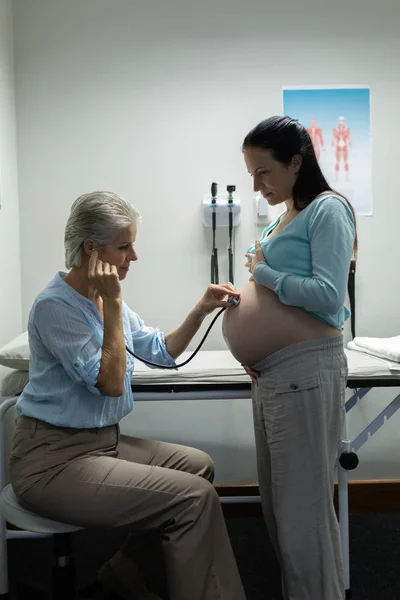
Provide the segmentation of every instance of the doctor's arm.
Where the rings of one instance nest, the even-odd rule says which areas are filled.
[[[201,299],[190,312],[180,326],[169,334],[165,334],[158,329],[146,326],[142,319],[125,305],[129,317],[132,335],[133,347],[138,355],[154,363],[171,366],[175,365],[175,359],[183,353],[200,327],[206,315],[219,307],[226,307],[229,303],[223,299],[228,295],[241,297],[230,282],[223,285],[210,285]]]
[[[89,281],[98,290],[103,302],[104,324],[104,332],[100,366],[96,386],[103,395],[114,397],[120,397],[124,391],[124,380],[126,369],[126,356],[124,334],[122,320],[122,300],[120,284],[116,268],[99,260],[97,250],[90,257],[88,272]]]
[[[124,392],[124,380],[126,368],[126,355],[124,335],[122,321],[122,299],[112,298],[103,298],[104,328],[104,333],[100,367],[96,385],[102,394],[111,397],[120,397]]]

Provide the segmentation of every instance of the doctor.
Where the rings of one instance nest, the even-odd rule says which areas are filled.
[[[146,325],[122,300],[120,281],[125,279],[137,255],[134,247],[140,215],[131,204],[116,194],[102,191],[83,195],[74,202],[65,230],[65,251],[68,273],[58,272],[35,300],[29,316],[30,381],[17,402],[18,417],[10,463],[11,483],[22,505],[45,517],[85,527],[116,527],[130,524],[136,531],[158,530],[163,543],[170,600],[246,600],[226,528],[218,496],[212,484],[214,468],[211,458],[200,450],[163,442],[120,436],[119,421],[133,409],[131,382],[135,360],[126,352],[125,345],[148,360],[169,365],[184,351],[206,316],[218,307],[227,306],[226,295],[240,296],[231,284],[211,285],[180,326],[168,335]],[[142,600],[152,598],[130,554],[128,542],[100,571],[99,580],[122,598]]]

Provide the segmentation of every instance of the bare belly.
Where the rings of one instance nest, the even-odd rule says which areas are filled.
[[[314,317],[302,309],[285,305],[281,303],[277,295],[269,289],[254,282],[250,282],[241,291],[241,301],[237,307],[226,310],[223,317],[222,332],[227,345],[234,357],[243,365],[251,366],[266,357],[286,347],[300,342],[332,336],[341,335],[338,330]]]

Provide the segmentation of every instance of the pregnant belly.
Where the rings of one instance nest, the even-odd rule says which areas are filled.
[[[254,282],[250,282],[241,291],[241,303],[236,307],[225,311],[223,319],[222,330],[225,341],[233,356],[243,365],[250,366],[285,347],[304,341],[337,335],[341,335],[339,331],[299,308],[287,306],[281,303],[277,295],[269,289]]]

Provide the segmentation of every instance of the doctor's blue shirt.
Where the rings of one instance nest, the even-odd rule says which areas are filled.
[[[103,395],[96,386],[101,361],[103,337],[103,321],[94,303],[77,292],[63,280],[66,273],[59,272],[49,283],[36,299],[30,312],[28,330],[30,351],[29,382],[23,391],[17,403],[18,414],[38,419],[60,427],[81,428],[98,428],[116,424],[133,409],[133,396],[131,388],[131,380],[134,367],[134,358],[127,352],[123,395],[117,398]],[[145,326],[142,320],[123,303],[122,314],[125,343],[130,350],[146,359],[159,364],[176,365],[167,351],[163,333],[157,329]]]

